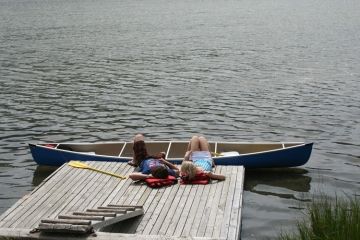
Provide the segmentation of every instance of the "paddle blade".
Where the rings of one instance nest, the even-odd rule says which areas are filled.
[[[117,177],[122,179],[126,179],[126,177],[124,176],[119,175],[111,172],[109,172],[102,170],[89,166],[86,164],[82,162],[78,161],[70,161],[68,164],[69,166],[77,168],[93,170],[101,173],[106,174]]]
[[[77,168],[81,168],[85,169],[89,168],[89,166],[82,162],[78,161],[71,161],[67,164],[70,166]]]

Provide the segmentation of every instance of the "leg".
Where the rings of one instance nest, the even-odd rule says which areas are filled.
[[[143,159],[140,160],[141,157],[142,159],[144,154],[144,148],[146,152],[146,149],[144,141],[144,136],[141,134],[137,134],[134,136],[133,143],[133,159],[129,161],[128,162],[129,165],[137,167]],[[141,140],[142,142],[142,143],[140,142]],[[147,152],[146,153],[147,155]]]
[[[197,136],[193,136],[189,143],[188,148],[189,151],[200,151],[200,138]]]
[[[144,141],[144,136],[141,134],[136,134],[133,141],[135,142],[140,141]]]
[[[201,151],[205,151],[210,152],[209,147],[209,145],[207,139],[204,137],[199,137],[200,145],[200,147]],[[213,159],[212,160],[212,167],[215,167],[215,163]]]
[[[209,151],[209,145],[207,139],[204,137],[199,137],[198,139],[199,141],[199,145],[200,151]]]
[[[185,153],[184,160],[187,161],[191,161],[190,158],[191,153],[194,151],[200,151],[199,137],[197,136],[193,136],[190,141],[188,145],[187,152]]]

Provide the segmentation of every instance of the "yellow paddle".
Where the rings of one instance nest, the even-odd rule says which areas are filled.
[[[78,161],[70,161],[68,164],[68,165],[76,168],[87,169],[99,172],[105,174],[106,174],[117,177],[122,179],[126,179],[126,177],[124,176],[118,175],[114,173],[109,172],[98,169],[95,168],[90,166],[85,163]]]

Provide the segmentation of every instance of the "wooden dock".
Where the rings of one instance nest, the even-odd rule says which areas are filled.
[[[153,189],[142,183],[135,183],[129,179],[124,180],[90,170],[73,168],[65,164],[52,174],[30,193],[22,198],[3,214],[0,217],[0,237],[8,237],[22,239],[67,239],[63,236],[47,236],[37,233],[29,233],[30,230],[36,228],[42,219],[55,218],[60,215],[111,204],[122,205],[143,205],[144,215],[118,223],[103,229],[87,239],[126,239],[130,238],[147,239],[240,239],[242,198],[244,178],[244,168],[240,166],[217,166],[216,172],[226,175],[227,179],[219,182],[215,181],[206,185],[182,185],[178,184],[168,187]],[[135,169],[125,163],[107,162],[85,162],[91,166],[122,175],[127,175]],[[68,239],[73,239],[69,235]]]

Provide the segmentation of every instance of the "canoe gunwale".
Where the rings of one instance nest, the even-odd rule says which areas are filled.
[[[132,142],[98,142],[94,143],[51,143],[29,144],[29,146],[44,148],[53,150],[61,152],[75,153],[84,156],[94,156],[105,157],[113,159],[127,159],[131,161],[132,157],[120,156],[123,150],[128,143],[132,144]],[[44,146],[47,144],[56,144],[57,146],[62,145],[80,145],[87,146],[85,145],[106,144],[124,144],[121,151],[120,150],[119,156],[106,155],[102,154],[89,154],[88,152],[74,151],[63,149],[55,148]],[[280,144],[284,147],[262,151],[253,152],[247,153],[239,153],[238,157],[239,156],[248,156],[273,152],[280,151],[287,149],[297,148],[305,146],[309,144],[314,144],[311,142],[307,143],[303,142],[209,142],[209,144],[224,144],[222,143],[229,144],[254,144],[252,145],[261,144]],[[189,141],[148,141],[148,143],[169,143],[168,150],[172,143],[186,143]],[[213,159],[233,158],[235,156],[214,156]],[[296,145],[285,147],[284,144],[296,144]],[[167,158],[170,160],[177,160],[180,158]]]
[[[304,165],[309,160],[313,146],[313,142],[306,143],[302,142],[284,142],[278,143],[271,142],[268,144],[279,144],[283,147],[267,150],[241,154],[233,156],[221,156],[213,157],[216,165],[242,165],[245,167],[253,168],[284,167],[292,167]],[[42,165],[59,166],[71,160],[90,161],[111,161],[126,162],[132,159],[132,156],[121,156],[123,149],[121,151],[120,156],[114,155],[95,154],[91,151],[87,152],[75,151],[50,147],[45,144],[29,144],[30,149],[34,160],[37,164]],[[167,159],[175,164],[181,164],[183,157],[174,156]],[[81,145],[94,145],[100,143],[62,143],[60,144]],[[163,143],[169,143],[169,147],[173,142],[178,143],[187,143],[187,141],[161,141]],[[219,143],[234,144],[241,144],[238,142],[221,142]],[[257,142],[245,142],[245,144],[260,144]],[[120,144],[120,142],[112,142],[112,144]],[[159,141],[154,141],[150,143],[159,143]],[[126,142],[122,142],[124,148]],[[285,144],[291,144],[285,148]],[[130,154],[129,149],[126,154]]]
[[[76,151],[69,150],[63,149],[54,148],[37,144],[30,144],[36,148],[42,148],[55,151],[58,152],[73,153],[79,155],[77,154],[84,156],[89,156],[93,157],[96,156],[110,158],[115,160],[124,159],[124,160],[126,159],[131,160],[131,157],[123,157],[107,155],[97,154],[90,154],[86,152]],[[60,143],[63,144],[71,144],[69,143]],[[70,143],[73,144],[75,143]],[[54,144],[56,144],[55,142]]]
[[[314,144],[312,143],[300,143],[302,144],[287,147],[279,148],[269,150],[254,152],[250,153],[246,153],[242,154],[240,152],[238,156],[245,156],[256,155],[261,154],[274,152],[279,151],[283,151],[287,149],[297,148],[305,146],[309,144]],[[233,157],[235,156],[220,156],[218,157],[211,157],[214,159],[219,159]],[[295,144],[293,143],[286,143],[289,144]]]

